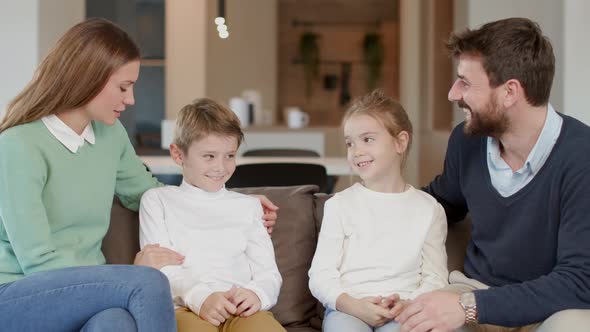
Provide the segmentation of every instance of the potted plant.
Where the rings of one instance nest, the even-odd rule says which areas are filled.
[[[367,84],[369,91],[373,90],[376,86],[381,76],[381,68],[383,64],[384,60],[384,47],[381,39],[381,35],[376,32],[370,32],[365,35],[363,43],[364,61],[367,67]]]
[[[319,77],[320,54],[318,42],[319,37],[317,34],[310,32],[306,32],[301,35],[299,47],[300,59],[303,65],[304,71],[304,76],[306,87],[306,96],[310,97],[312,93],[312,82]]]

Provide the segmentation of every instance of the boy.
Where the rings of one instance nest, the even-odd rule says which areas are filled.
[[[243,136],[238,118],[228,109],[209,99],[199,99],[183,108],[179,113],[174,140],[170,147],[171,158],[182,168],[183,181],[180,186],[168,186],[149,190],[142,197],[140,211],[140,241],[141,247],[151,244],[158,244],[183,254],[185,258],[183,265],[162,267],[161,271],[167,276],[170,282],[179,331],[285,331],[268,310],[276,303],[282,282],[275,260],[272,243],[262,223],[263,212],[259,201],[255,198],[225,190],[225,182],[232,176],[236,166],[235,155]]]

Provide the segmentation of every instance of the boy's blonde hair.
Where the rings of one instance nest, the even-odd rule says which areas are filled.
[[[367,115],[372,117],[381,123],[392,137],[397,140],[399,133],[403,131],[407,132],[409,137],[408,144],[403,156],[402,166],[404,165],[411,146],[413,132],[412,125],[406,112],[401,104],[393,98],[386,96],[381,89],[377,89],[365,95],[357,98],[351,104],[343,117],[342,126],[352,117],[358,115]]]
[[[176,128],[173,141],[184,153],[187,153],[189,147],[193,142],[212,134],[222,136],[227,136],[236,138],[238,146],[242,143],[244,135],[241,129],[240,122],[237,116],[227,108],[211,99],[207,98],[200,98],[185,106],[180,111],[176,123]]]

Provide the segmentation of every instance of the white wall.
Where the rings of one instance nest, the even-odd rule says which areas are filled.
[[[563,110],[567,114],[572,116],[590,125],[590,105],[587,99],[589,91],[590,67],[590,39],[587,34],[590,30],[590,20],[587,19],[590,12],[590,1],[584,0],[568,0],[564,2],[564,17],[567,17],[564,23],[564,87],[564,106]]]
[[[20,1],[3,1],[0,5],[0,40],[2,43],[2,52],[0,52],[0,117],[1,119],[7,105],[10,101],[27,83],[31,78],[38,61],[38,0],[22,0]]]
[[[3,46],[3,50],[0,54],[0,119],[7,105],[31,79],[38,64],[52,46],[69,27],[83,19],[85,15],[85,8],[84,1],[78,0],[54,0],[50,1],[38,0],[21,0],[17,1],[3,1],[0,5],[0,40]]]

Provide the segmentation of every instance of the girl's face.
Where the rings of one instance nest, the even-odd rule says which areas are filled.
[[[374,184],[385,183],[389,183],[401,177],[401,166],[405,147],[396,140],[377,119],[365,114],[352,115],[344,124],[344,131],[345,141],[347,148],[347,159],[353,171],[361,177],[365,185],[369,188],[374,187]]]
[[[134,105],[133,85],[138,79],[140,63],[137,59],[124,65],[113,73],[102,90],[84,107],[85,113],[89,120],[95,120],[109,125],[113,125],[128,105]]]

